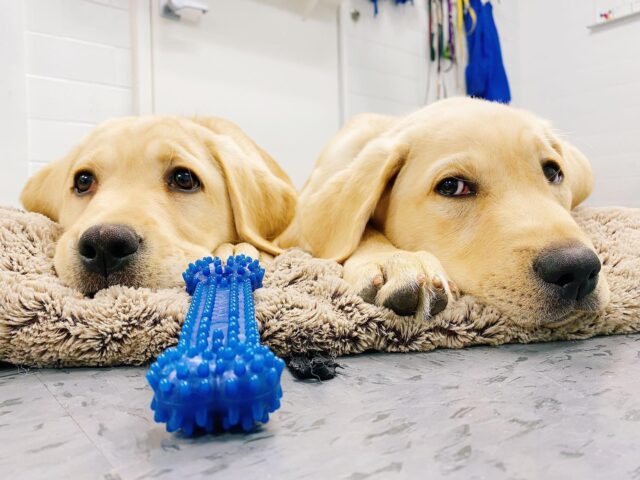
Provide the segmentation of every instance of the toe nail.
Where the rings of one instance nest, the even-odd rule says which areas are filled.
[[[432,301],[430,307],[430,316],[434,316],[443,311],[447,307],[448,303],[448,299],[447,294],[441,291],[438,291]]]
[[[434,287],[439,289],[442,288],[443,284],[442,280],[439,275],[435,275],[432,280],[432,283]]]
[[[417,281],[419,285],[423,285],[426,281],[426,275],[422,274],[418,274],[417,277]]]
[[[375,287],[378,288],[383,284],[384,280],[382,275],[377,275],[373,278],[372,282]]]

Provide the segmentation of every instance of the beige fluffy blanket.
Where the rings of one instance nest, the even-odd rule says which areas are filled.
[[[456,348],[481,344],[495,345],[510,342],[527,342],[584,338],[602,334],[640,332],[640,209],[606,208],[585,208],[575,213],[576,219],[591,236],[601,256],[612,293],[612,301],[606,312],[557,329],[528,329],[516,326],[515,322],[470,297],[463,297],[429,322],[398,317],[388,310],[369,305],[350,292],[341,277],[341,266],[333,262],[316,259],[298,250],[285,252],[268,268],[264,287],[256,292],[256,309],[264,341],[281,356],[303,353],[351,354],[371,350],[399,352],[431,350],[440,347]],[[43,216],[0,207],[0,361],[32,366],[59,366],[143,364],[176,341],[189,298],[182,289],[151,290],[142,288],[114,287],[101,291],[90,299],[65,286],[55,275],[52,258],[60,227]]]

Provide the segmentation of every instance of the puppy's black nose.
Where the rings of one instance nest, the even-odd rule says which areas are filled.
[[[534,262],[534,269],[538,276],[546,283],[559,287],[558,292],[561,298],[569,300],[580,300],[592,292],[596,287],[601,266],[600,260],[592,250],[583,245],[575,245],[547,248],[541,252]]]
[[[78,245],[78,250],[81,261],[87,270],[105,276],[120,270],[126,266],[138,250],[140,243],[139,238],[133,230],[127,226],[114,224],[100,224],[87,229],[80,238]]]

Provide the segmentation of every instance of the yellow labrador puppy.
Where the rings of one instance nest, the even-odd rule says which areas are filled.
[[[236,253],[245,253],[255,258],[261,254],[275,254],[280,251],[272,241],[292,219],[296,202],[296,192],[289,179],[272,158],[229,121],[214,118],[130,117],[106,122],[91,133],[65,157],[43,168],[25,186],[21,198],[26,209],[44,214],[63,225],[64,231],[56,246],[55,267],[59,276],[70,285],[88,294],[115,284],[134,286],[161,287],[179,284],[182,272],[188,263],[211,253],[224,257]]]
[[[554,325],[565,322],[580,312],[602,309],[609,299],[606,281],[598,276],[601,266],[591,243],[572,218],[570,210],[584,200],[592,189],[592,174],[587,160],[579,151],[553,134],[548,124],[527,112],[494,103],[464,97],[441,101],[403,118],[396,118],[367,114],[356,117],[326,146],[300,196],[296,217],[279,241],[282,246],[299,245],[318,256],[344,262],[344,276],[366,301],[393,309],[397,314],[428,317],[441,311],[456,288],[491,303],[522,323]]]

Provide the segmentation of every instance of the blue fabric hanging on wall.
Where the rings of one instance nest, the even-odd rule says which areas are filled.
[[[509,103],[511,99],[509,84],[503,63],[499,38],[493,16],[491,1],[483,4],[481,0],[470,0],[471,7],[476,11],[477,20],[474,28],[470,14],[465,13],[464,20],[467,33],[468,57],[468,63],[465,73],[467,88],[467,95],[504,103]]]
[[[378,4],[379,0],[370,0],[374,5],[374,16],[377,16],[379,12]],[[396,5],[403,4],[408,2],[413,3],[413,0],[394,0],[394,1]]]

